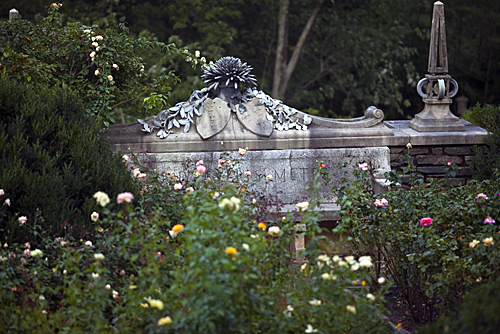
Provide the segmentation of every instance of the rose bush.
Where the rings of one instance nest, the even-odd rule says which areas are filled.
[[[347,234],[362,253],[367,252],[374,258],[379,259],[376,263],[376,273],[386,271],[397,287],[415,322],[425,322],[434,320],[441,312],[456,310],[464,295],[473,287],[498,278],[500,258],[498,250],[499,231],[495,223],[500,215],[500,174],[497,170],[494,179],[481,182],[473,181],[464,186],[452,187],[447,184],[447,178],[454,175],[457,166],[450,164],[444,166],[448,176],[443,180],[433,180],[428,184],[423,184],[421,179],[413,171],[411,163],[405,170],[405,174],[409,174],[409,189],[403,189],[400,176],[393,171],[386,175],[391,182],[388,193],[384,194],[385,204],[375,195],[365,191],[370,185],[369,175],[362,166],[354,172],[357,179],[353,181],[344,180],[344,185],[338,189],[340,210],[342,220],[336,231]],[[320,168],[322,175],[327,176],[324,168]]]
[[[328,240],[321,235],[314,209],[318,202],[301,203],[303,220],[308,229],[300,234],[311,240],[301,256],[311,260],[304,266],[296,265],[289,245],[296,239],[296,219],[292,213],[272,219],[270,212],[265,223],[258,219],[263,213],[259,203],[270,196],[257,197],[258,190],[252,190],[252,180],[239,171],[234,157],[224,156],[220,167],[197,176],[197,166],[188,164],[188,178],[184,179],[170,173],[158,173],[146,167],[133,157],[124,158],[130,171],[137,168],[146,176],[135,179],[142,187],[142,196],[125,201],[117,209],[109,210],[111,203],[123,197],[123,192],[110,200],[110,204],[100,208],[94,225],[95,233],[91,240],[74,240],[41,232],[41,243],[7,244],[0,249],[0,285],[0,329],[30,332],[61,332],[226,333],[298,333],[302,332],[355,333],[391,333],[391,326],[383,320],[384,311],[381,297],[388,285],[380,278],[381,290],[371,291],[373,261],[370,257],[334,256],[324,254],[320,245],[329,246]],[[44,256],[34,256],[29,250],[37,246]],[[170,214],[166,208],[170,205],[182,214]],[[182,184],[184,188],[194,188],[191,192],[175,188],[175,184]],[[106,197],[101,193],[93,199],[96,203]]]
[[[155,76],[154,80],[150,80],[144,66],[144,62],[140,55],[143,50],[155,50],[162,54],[174,55],[182,59],[194,57],[188,50],[176,47],[174,43],[167,44],[156,41],[149,41],[144,37],[136,38],[130,35],[125,25],[121,24],[119,29],[101,29],[97,26],[88,27],[78,22],[62,24],[60,8],[50,5],[48,11],[48,16],[36,24],[19,18],[10,21],[0,21],[0,72],[3,77],[31,83],[36,87],[48,86],[70,87],[86,105],[86,112],[96,118],[99,123],[107,127],[119,116],[115,112],[115,108],[132,101],[139,100],[146,103],[147,109],[158,109],[165,105],[173,85],[179,82],[179,78],[171,71]],[[190,62],[192,67],[200,68],[205,62]]]

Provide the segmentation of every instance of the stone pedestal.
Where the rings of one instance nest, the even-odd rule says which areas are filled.
[[[451,99],[446,98],[441,100],[431,99],[423,99],[425,106],[424,110],[415,116],[415,117],[409,124],[410,128],[420,132],[448,132],[465,131],[465,126],[460,122],[459,118],[452,114],[449,107],[452,102]]]

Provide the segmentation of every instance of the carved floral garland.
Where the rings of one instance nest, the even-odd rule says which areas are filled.
[[[194,122],[194,114],[201,118],[204,111],[203,102],[211,95],[215,95],[214,84],[209,87],[194,91],[187,102],[181,102],[170,108],[162,111],[151,119],[152,125],[142,119],[138,119],[139,123],[143,124],[142,131],[152,133],[155,129],[159,129],[157,136],[163,139],[173,132],[175,128],[184,127],[183,133],[187,133]],[[258,105],[265,105],[267,113],[267,119],[272,122],[275,129],[279,131],[286,131],[294,128],[298,130],[307,130],[312,121],[312,117],[307,115],[294,121],[291,117],[299,111],[282,103],[282,101],[274,99],[265,93],[254,88],[253,90],[247,87],[242,94],[242,103],[246,103],[256,97],[259,99]],[[239,108],[242,114],[247,109]],[[236,112],[235,108],[231,108],[232,112]]]

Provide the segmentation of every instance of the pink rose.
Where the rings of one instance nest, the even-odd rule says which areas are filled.
[[[482,199],[483,197],[486,202],[488,199],[489,199],[487,195],[483,193],[478,193],[480,194],[477,194],[475,198],[478,199],[481,197]]]
[[[206,172],[206,167],[203,165],[197,165],[196,169],[198,173],[202,174]]]
[[[358,164],[359,169],[361,169],[365,171],[369,170],[368,169],[368,167],[367,163],[360,163],[362,164]]]
[[[432,225],[433,219],[428,217],[427,217],[420,219],[420,225],[423,226],[427,226]]]
[[[489,215],[484,221],[484,224],[494,224],[495,222],[494,218],[493,220]]]
[[[120,193],[117,197],[117,203],[120,204],[124,202],[130,203],[134,198],[133,194],[129,192],[123,192],[125,193]]]
[[[380,207],[387,206],[388,205],[388,201],[384,198],[382,199],[377,199],[374,203],[374,204],[376,207]]]

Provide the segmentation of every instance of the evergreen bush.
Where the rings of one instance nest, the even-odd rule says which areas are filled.
[[[479,180],[486,180],[494,178],[494,168],[500,169],[500,106],[488,105],[484,105],[483,107],[478,103],[475,107],[468,111],[465,118],[475,124],[487,130],[492,133],[491,137],[486,141],[487,147],[483,149],[476,147],[474,148],[475,156],[471,162],[471,166],[475,173],[474,177]]]
[[[25,242],[38,234],[35,225],[59,235],[85,234],[91,221],[90,216],[97,208],[95,201],[92,196],[96,191],[101,190],[113,195],[118,194],[123,188],[133,193],[138,193],[138,187],[131,177],[120,156],[112,154],[108,144],[99,134],[100,129],[95,120],[84,114],[84,108],[76,97],[67,89],[41,89],[33,90],[33,86],[20,84],[9,80],[0,80],[0,187],[5,192],[0,198],[2,204],[0,208],[0,229],[3,242]],[[28,217],[25,225],[21,229],[20,216]]]
[[[500,312],[500,284],[498,283],[481,286],[472,290],[466,295],[458,313],[440,319],[436,322],[425,327],[419,330],[418,333],[425,334],[437,334],[445,333],[462,334],[471,333],[494,334],[498,333],[500,328],[500,318],[498,315]]]

